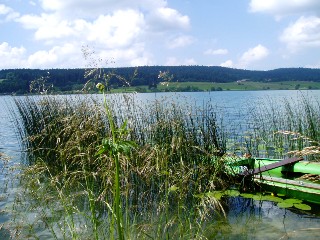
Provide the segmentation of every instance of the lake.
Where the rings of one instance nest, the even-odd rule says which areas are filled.
[[[320,237],[320,219],[319,206],[313,206],[314,210],[311,213],[278,208],[273,202],[248,200],[239,197],[230,199],[227,215],[228,224],[222,224],[226,230],[225,235],[220,237],[223,239],[316,239]],[[320,102],[320,91],[290,91],[282,90],[280,91],[232,91],[210,92],[180,93],[139,93],[134,95],[135,101],[139,103],[149,103],[155,100],[160,100],[164,98],[187,104],[201,106],[209,102],[216,106],[228,119],[228,121],[239,121],[241,124],[249,120],[246,117],[255,106],[266,104],[270,101],[281,105],[285,99],[298,105],[301,96],[310,98]],[[8,175],[12,177],[16,172],[15,166],[20,164],[22,159],[21,147],[15,132],[15,123],[11,118],[9,107],[13,105],[12,97],[8,96],[0,96],[0,152],[10,159],[0,162],[0,239],[4,239],[9,238],[10,226],[10,213],[15,193],[19,190],[19,186],[15,183],[7,184]]]

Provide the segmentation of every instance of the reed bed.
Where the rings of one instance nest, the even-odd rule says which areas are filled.
[[[105,95],[104,106],[102,98],[88,95],[61,97],[49,96],[15,97],[16,111],[12,111],[20,138],[26,151],[25,168],[21,170],[20,178],[23,191],[17,195],[14,208],[16,214],[12,224],[17,231],[11,233],[12,237],[24,239],[24,237],[66,239],[211,239],[222,233],[215,227],[220,221],[225,222],[223,203],[215,198],[215,194],[205,194],[218,190],[228,189],[235,181],[229,167],[230,156],[241,156],[245,153],[258,157],[282,158],[289,154],[308,155],[308,159],[315,161],[319,160],[320,126],[320,103],[303,96],[298,103],[284,98],[282,105],[271,101],[254,107],[248,116],[247,126],[237,134],[232,125],[226,126],[216,107],[207,102],[200,107],[182,104],[184,99],[165,98],[146,103],[139,102],[132,93],[121,95]]]
[[[271,99],[264,103],[255,107],[255,109],[252,113],[252,117],[253,121],[251,134],[253,141],[251,148],[254,156],[270,157],[277,158],[282,158],[289,155],[304,156],[311,161],[319,161],[320,157],[320,103],[312,98],[302,94],[296,99],[282,99],[282,103],[272,101]]]
[[[18,195],[15,207],[16,213],[31,212],[35,214],[30,224],[25,225],[31,218],[30,214],[17,214],[13,224],[20,230],[14,233],[15,237],[38,237],[49,236],[56,239],[132,239],[206,238],[205,226],[210,225],[208,220],[212,215],[223,216],[222,204],[212,196],[202,195],[206,192],[228,188],[234,181],[224,157],[226,150],[226,136],[214,107],[209,104],[203,109],[188,106],[164,99],[143,105],[138,104],[131,95],[107,99],[107,109],[101,105],[101,99],[96,99],[88,95],[74,98],[47,96],[14,98],[18,110],[14,116],[17,121],[17,130],[27,152],[26,167],[21,173],[21,184],[25,190]]]

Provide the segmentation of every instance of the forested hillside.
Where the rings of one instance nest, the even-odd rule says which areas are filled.
[[[264,71],[254,71],[212,66],[142,66],[144,67],[110,68],[103,69],[106,72],[112,72],[130,80],[132,86],[148,86],[156,89],[158,83],[161,81],[158,77],[160,71],[169,71],[173,76],[172,81],[179,82],[209,82],[224,83],[233,82],[245,79],[249,81],[266,82],[291,81],[307,81],[320,82],[320,69],[298,68],[287,68]],[[31,83],[38,79],[45,79],[47,85],[51,86],[53,90],[59,92],[80,90],[89,79],[84,78],[85,69],[47,69],[43,70],[35,69],[6,69],[0,71],[0,93],[5,94],[25,94],[30,92],[30,87]],[[119,87],[123,84],[114,78],[109,83],[115,88]],[[92,81],[92,87],[96,83]],[[137,74],[134,75],[135,70]]]

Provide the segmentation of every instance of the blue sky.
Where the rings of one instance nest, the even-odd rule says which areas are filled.
[[[110,67],[156,65],[195,65],[218,66],[255,70],[266,70],[287,67],[301,67],[320,68],[320,0],[314,0],[134,0],[0,0],[0,69],[15,68],[72,68],[85,67],[93,63],[83,57],[84,45],[89,52],[94,52],[92,57],[96,63]]]

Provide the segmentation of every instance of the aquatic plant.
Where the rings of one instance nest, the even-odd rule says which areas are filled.
[[[251,116],[253,119],[253,138],[251,149],[253,155],[255,156],[281,158],[288,154],[300,153],[304,150],[310,150],[309,153],[313,150],[317,150],[320,142],[320,126],[319,122],[320,116],[320,104],[315,100],[301,94],[298,100],[288,99],[283,99],[283,104],[276,103],[269,99],[266,103],[256,106]],[[316,158],[309,156],[308,160],[316,160]]]
[[[159,237],[183,236],[187,234],[194,236],[200,233],[201,224],[196,223],[198,215],[205,216],[203,212],[221,209],[218,201],[201,201],[193,196],[202,192],[225,188],[233,181],[222,156],[225,151],[225,136],[217,121],[217,117],[212,106],[208,104],[205,110],[185,106],[169,101],[148,103],[143,107],[132,97],[115,95],[111,97],[105,95],[108,109],[101,107],[101,97],[80,96],[66,97],[47,96],[17,97],[15,101],[18,110],[15,116],[17,120],[19,133],[28,153],[26,169],[21,171],[21,183],[25,192],[21,193],[17,209],[29,208],[38,213],[44,223],[43,228],[50,229],[51,235],[60,238],[79,238],[87,230],[91,238],[127,238],[131,234]],[[150,223],[150,218],[160,218],[156,226],[146,228],[141,225]],[[16,226],[25,221],[17,216]],[[185,224],[187,222],[193,226],[187,230]],[[32,228],[32,234],[37,235],[37,230]],[[57,212],[55,206],[60,206]],[[159,229],[153,233],[154,228]]]

